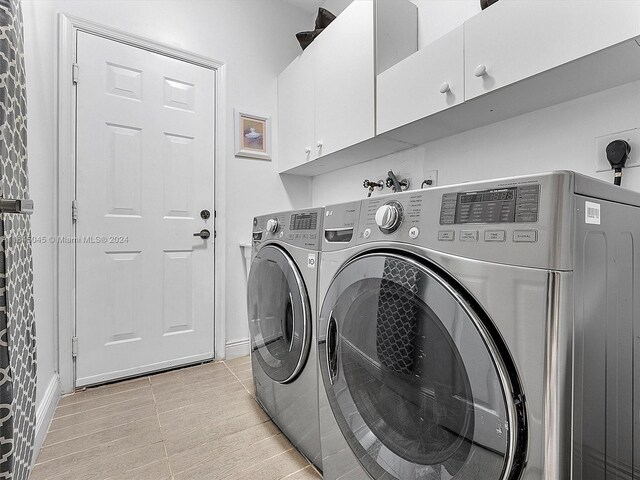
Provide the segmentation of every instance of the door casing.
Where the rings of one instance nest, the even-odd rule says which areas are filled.
[[[224,158],[225,146],[225,64],[214,59],[171,47],[158,42],[83,19],[59,13],[59,39],[56,111],[59,126],[55,177],[57,190],[55,194],[57,207],[55,211],[54,234],[57,238],[72,238],[76,234],[72,216],[72,202],[75,196],[76,132],[76,90],[73,79],[73,66],[76,56],[76,33],[81,31],[204,67],[213,70],[215,79],[214,146],[214,196],[212,200],[216,213],[214,227],[217,234],[214,247],[214,358],[225,358],[225,324],[223,320],[225,285],[222,277],[224,272],[225,230],[224,200],[225,196],[225,164],[216,160]],[[72,354],[72,338],[75,334],[75,247],[67,243],[56,243],[54,264],[56,292],[54,296],[54,306],[58,337],[54,350],[57,354],[61,393],[72,393],[75,388],[75,367]]]

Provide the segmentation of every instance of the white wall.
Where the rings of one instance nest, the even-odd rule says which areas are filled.
[[[252,217],[257,214],[309,204],[309,181],[305,179],[281,180],[277,173],[277,130],[273,132],[274,162],[233,158],[233,108],[238,107],[250,112],[261,113],[273,116],[272,125],[277,128],[276,76],[300,51],[294,34],[308,24],[308,14],[277,0],[251,0],[181,1],[147,0],[141,1],[23,0],[29,120],[29,164],[32,196],[37,209],[32,218],[34,235],[55,235],[56,116],[54,101],[56,97],[57,12],[67,13],[225,62],[227,66],[226,127],[226,155],[219,159],[218,170],[223,172],[227,192],[218,205],[220,221],[227,222],[224,229],[219,228],[219,245],[225,245],[226,269],[226,316],[217,320],[226,322],[227,340],[248,339],[243,265],[239,243],[249,241]],[[38,244],[34,246],[35,289],[38,353],[38,378],[37,401],[41,404],[46,387],[55,376],[57,365],[55,311],[55,287],[54,244]]]
[[[412,179],[414,188],[419,188],[424,171],[438,169],[438,184],[443,185],[476,180],[562,169],[570,169],[608,181],[613,179],[613,172],[595,173],[595,137],[640,127],[640,81],[601,92],[500,122],[434,141],[418,147],[340,170],[315,177],[312,183],[312,199],[314,205],[323,205],[363,198],[367,192],[361,187],[364,179],[386,178],[386,173],[390,168],[401,177],[408,176]],[[640,168],[629,168],[624,171],[623,186],[640,191]],[[387,188],[381,193],[391,193]]]

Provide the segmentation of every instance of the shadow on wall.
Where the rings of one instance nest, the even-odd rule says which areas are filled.
[[[300,209],[307,208],[312,206],[312,201],[311,190],[312,182],[311,178],[293,175],[280,175],[283,186],[287,195],[287,199],[291,204],[293,209]]]

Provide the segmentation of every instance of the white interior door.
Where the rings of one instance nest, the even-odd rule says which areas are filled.
[[[82,386],[211,358],[214,352],[214,214],[214,74],[212,70],[80,31],[77,37],[78,82],[77,87],[77,156],[76,179],[77,218],[76,225],[76,332],[78,339],[76,366],[76,386]],[[193,234],[207,228],[212,235],[206,240]],[[202,209],[212,213],[209,219],[200,218]]]

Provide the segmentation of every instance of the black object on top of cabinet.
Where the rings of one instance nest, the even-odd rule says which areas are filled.
[[[315,21],[315,29],[311,31],[300,32],[295,35],[302,49],[305,50],[322,31],[336,18],[336,16],[324,8],[320,7],[318,10],[318,14]]]

